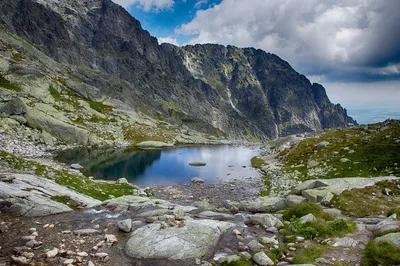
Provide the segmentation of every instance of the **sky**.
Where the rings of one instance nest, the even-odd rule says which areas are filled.
[[[168,42],[179,46],[200,43],[216,43],[241,47],[254,47],[276,54],[290,63],[295,70],[305,75],[313,82],[318,82],[324,86],[332,102],[338,103],[347,108],[350,114],[364,121],[369,113],[377,118],[370,118],[369,122],[385,118],[400,118],[400,0],[237,0],[113,0],[128,10],[130,14],[142,23],[142,27],[158,38],[159,42]]]

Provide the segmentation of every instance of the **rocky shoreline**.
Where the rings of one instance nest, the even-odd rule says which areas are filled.
[[[0,219],[0,265],[191,265],[246,265],[295,265],[298,252],[322,246],[327,251],[313,261],[313,265],[339,265],[338,262],[350,265],[360,265],[366,247],[376,232],[391,232],[399,228],[395,214],[386,219],[383,215],[364,218],[351,217],[341,214],[340,210],[329,207],[334,196],[351,189],[370,187],[379,182],[399,182],[399,178],[393,176],[374,178],[345,178],[325,180],[310,180],[300,184],[287,195],[258,197],[259,191],[265,188],[261,177],[218,185],[200,184],[184,184],[176,186],[153,186],[146,191],[134,186],[133,194],[100,201],[57,183],[57,177],[53,180],[39,176],[37,171],[20,170],[10,167],[8,159],[3,157],[0,161],[0,208],[2,212]],[[321,204],[324,213],[353,224],[355,229],[339,237],[309,238],[300,235],[289,235],[285,233],[300,221],[311,222],[322,218],[311,212],[300,217],[295,221],[285,218],[286,210],[305,204]],[[29,159],[55,169],[67,171],[83,180],[87,179],[76,170],[52,160],[53,152],[68,146],[43,145],[22,140],[2,132],[0,136],[2,150],[19,157]],[[383,240],[397,243],[398,233],[385,234]],[[399,195],[388,194],[388,199],[393,200]]]

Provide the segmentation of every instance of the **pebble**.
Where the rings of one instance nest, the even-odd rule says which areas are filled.
[[[235,229],[231,232],[235,235],[241,235],[241,232],[237,229]]]
[[[31,259],[35,256],[34,253],[30,252],[25,252],[21,254],[23,255],[22,256],[27,258],[30,259]]]
[[[88,261],[88,262],[87,266],[95,266],[95,265],[92,261]]]
[[[30,241],[35,239],[35,236],[22,236],[21,239],[26,241]]]
[[[77,256],[83,257],[87,257],[88,255],[88,253],[84,252],[77,252],[77,254],[76,252]]]
[[[53,248],[55,249],[49,251],[45,253],[45,256],[48,258],[53,258],[57,256],[59,251],[57,248]]]
[[[30,228],[29,230],[29,234],[30,232],[31,234],[37,231],[37,229],[35,228]]]
[[[95,257],[102,258],[104,258],[108,256],[108,254],[106,253],[97,253],[96,252]]]
[[[34,240],[30,240],[32,241],[27,242],[25,245],[30,248],[34,248],[42,245],[44,243]]]
[[[74,259],[68,259],[64,261],[63,264],[66,265],[73,264],[74,263]]]
[[[106,234],[105,237],[106,242],[109,243],[113,243],[111,244],[118,242],[118,240],[115,235],[110,234]]]
[[[18,265],[26,265],[27,263],[27,258],[26,258],[22,256],[17,257],[15,256],[11,256],[11,260],[17,264]]]

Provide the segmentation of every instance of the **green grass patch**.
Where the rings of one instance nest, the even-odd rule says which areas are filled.
[[[4,151],[0,151],[1,158],[12,168],[23,171],[35,174],[54,181],[59,184],[70,188],[78,192],[102,201],[115,197],[134,194],[134,188],[129,184],[118,184],[98,183],[79,175],[72,174],[65,170],[57,170],[47,166],[45,166],[34,161],[26,160]]]
[[[290,207],[289,207],[284,211],[283,216],[284,220],[289,220],[292,218],[299,218],[308,214],[312,213],[315,217],[324,219],[325,220],[333,220],[333,216],[324,212],[323,211],[322,207],[318,204],[314,203],[310,203],[306,202],[307,203],[303,203]]]
[[[242,259],[229,263],[225,262],[220,265],[222,266],[252,266],[253,264],[252,262],[244,259]]]
[[[105,103],[89,100],[84,100],[91,106],[89,107],[95,110],[100,113],[105,114],[109,113],[113,111],[113,107],[109,105],[103,104]]]
[[[316,221],[307,222],[303,224],[300,223],[299,219],[292,219],[289,225],[286,225],[282,233],[286,236],[301,236],[307,239],[324,239],[330,237],[341,237],[349,233],[356,231],[356,225],[354,222],[348,221],[341,219],[337,219],[333,221],[327,221],[318,217]]]
[[[345,191],[339,196],[336,195],[331,202],[332,206],[341,210],[343,214],[355,217],[362,217],[374,215],[388,215],[395,213],[400,214],[400,180],[395,180],[393,181],[388,181],[378,182],[373,186]],[[390,191],[389,195],[386,194],[385,189],[389,189]]]
[[[56,101],[61,101],[61,96],[57,89],[55,89],[51,84],[49,87],[49,91],[51,95],[54,99]]]
[[[325,245],[320,245],[318,246],[310,247],[301,251],[301,252],[295,255],[292,262],[294,264],[307,264],[311,263],[311,264],[315,263],[315,259],[317,259],[330,250],[335,249],[331,246]]]
[[[20,92],[21,90],[21,88],[15,85],[9,81],[2,75],[0,73],[0,87],[4,87],[3,88],[17,92]]]
[[[265,164],[263,160],[259,157],[255,156],[256,157],[251,158],[251,164],[253,168],[257,168],[259,169]]]
[[[321,132],[318,137],[302,140],[296,147],[284,150],[280,154],[280,159],[283,164],[282,171],[290,173],[296,173],[301,181],[312,179],[326,179],[340,177],[370,177],[386,175],[390,174],[400,176],[400,167],[398,167],[398,158],[400,158],[400,120],[391,120],[380,123],[363,127],[329,130]],[[328,141],[329,145],[322,147],[317,147],[317,144],[324,141]],[[318,166],[306,166],[310,160],[318,162]],[[339,162],[343,158],[349,159],[347,162]],[[315,168],[319,168],[323,171],[314,171]]]
[[[50,197],[51,200],[62,203],[66,205],[72,209],[75,210],[79,209],[80,205],[79,202],[76,201],[71,199],[69,196],[65,195],[58,195]]]
[[[367,244],[361,266],[378,266],[382,265],[389,266],[400,265],[400,249],[392,244],[384,242],[376,243],[372,240]]]

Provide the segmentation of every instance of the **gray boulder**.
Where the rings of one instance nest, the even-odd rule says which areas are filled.
[[[5,103],[0,103],[0,113],[3,113],[10,116],[11,115],[21,115],[26,113],[27,112],[27,108],[24,102],[19,98],[15,97]]]
[[[285,204],[289,207],[294,206],[300,204],[304,202],[306,202],[306,198],[302,196],[294,195],[291,195],[287,196],[285,200]]]
[[[312,222],[316,221],[316,217],[312,214],[310,214],[312,213],[308,214],[299,218],[299,222],[302,224],[304,224],[308,222]]]
[[[209,220],[188,220],[183,227],[168,227],[164,229],[161,224],[149,224],[134,231],[127,242],[125,248],[127,255],[134,258],[143,259],[182,260],[185,259],[202,258],[206,258],[212,255],[223,233],[235,225],[231,223]]]
[[[132,229],[132,219],[124,219],[126,220],[119,221],[117,222],[117,226],[121,231],[129,233]]]
[[[249,222],[254,225],[260,225],[266,227],[274,227],[279,228],[283,226],[283,224],[280,220],[280,219],[275,216],[271,214],[257,214],[247,217],[249,218]]]
[[[400,248],[400,232],[396,232],[398,233],[391,233],[384,235],[380,237],[375,238],[375,240],[374,241],[378,243],[381,242],[386,242],[392,244],[397,247]]]
[[[253,201],[240,201],[242,202],[226,201],[225,204],[228,209],[229,209],[234,206],[238,208],[239,210],[248,212],[257,213],[269,213],[276,212],[282,210],[286,207],[285,200],[284,198],[278,197],[260,197]]]

